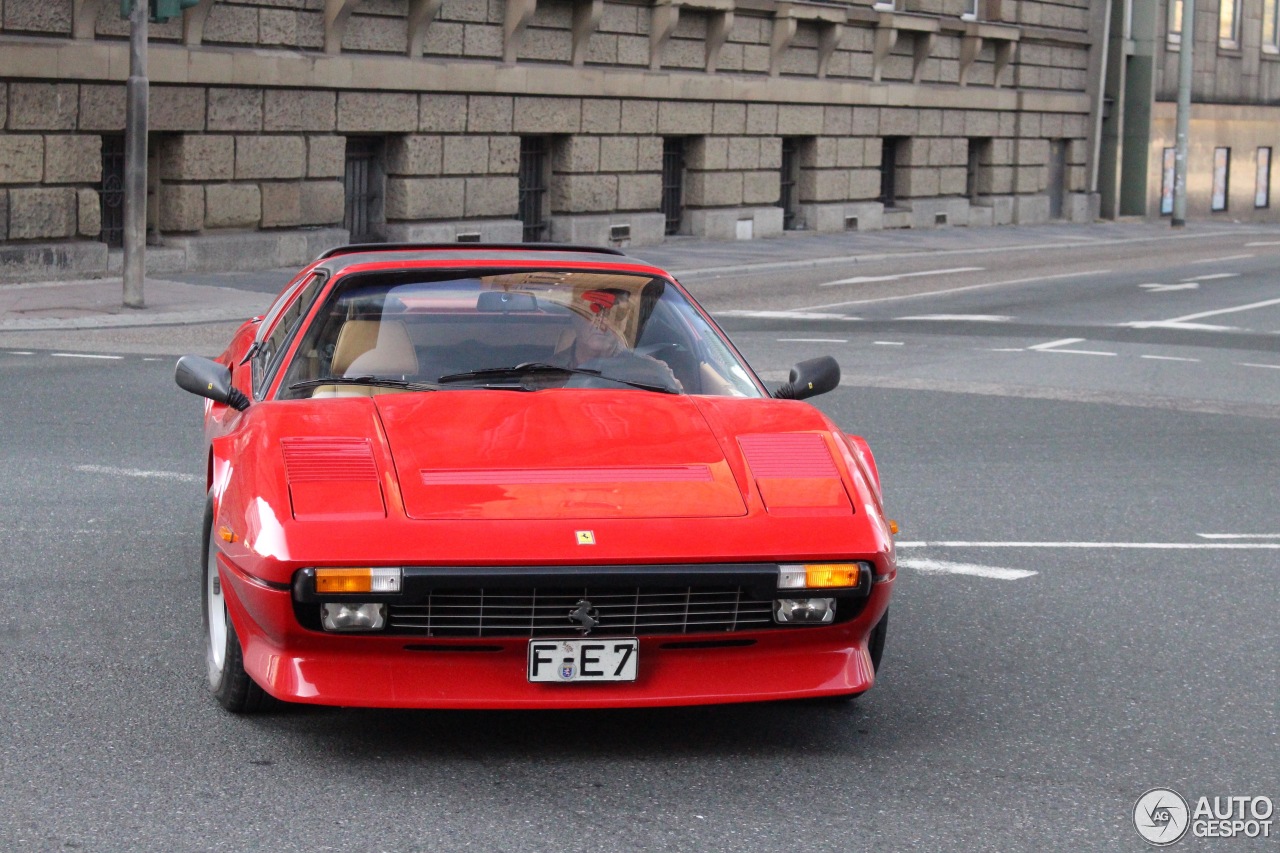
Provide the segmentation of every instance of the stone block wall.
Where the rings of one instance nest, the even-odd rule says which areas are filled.
[[[903,137],[896,187],[905,204],[949,213],[965,194],[969,139],[986,140],[977,193],[995,199],[1045,195],[1051,142],[1066,141],[1068,193],[1087,192],[1089,127],[1085,119],[1089,0],[983,0],[983,20],[1006,24],[974,54],[958,0],[899,0],[896,17],[849,6],[745,0],[717,10],[680,5],[674,17],[647,3],[607,0],[598,8],[573,0],[441,0],[434,18],[411,31],[407,0],[363,0],[343,6],[320,0],[219,0],[151,29],[152,222],[166,236],[342,227],[348,139],[367,138],[377,152],[378,217],[388,234],[450,234],[473,222],[506,228],[518,217],[520,138],[542,136],[549,142],[547,186],[552,233],[596,234],[599,227],[661,220],[663,138],[685,139],[685,230],[710,235],[777,232],[783,140],[794,139],[799,153],[796,203],[823,211],[823,222],[877,223],[882,138]],[[129,33],[115,0],[0,0],[0,33],[9,57],[22,50],[29,63],[0,58],[0,241],[90,240],[100,235],[103,138],[124,131],[123,38]],[[938,20],[937,34],[925,41],[910,27],[923,16]],[[892,51],[876,53],[893,21],[903,25]],[[1027,221],[1040,202],[1005,205]],[[835,44],[829,16],[843,21]],[[997,80],[996,62],[1007,55],[1010,61]],[[326,6],[343,13],[327,26]]]
[[[101,219],[97,206],[102,164],[100,135],[80,132],[78,85],[15,81],[0,88],[0,240],[73,240],[94,238],[100,233]],[[30,26],[52,26],[62,19],[55,8],[42,16],[18,17]]]

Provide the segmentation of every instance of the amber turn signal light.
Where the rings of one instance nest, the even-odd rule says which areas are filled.
[[[316,568],[315,573],[315,588],[317,593],[339,594],[381,592],[399,592],[401,588],[401,572],[399,568],[376,567],[372,568]]]

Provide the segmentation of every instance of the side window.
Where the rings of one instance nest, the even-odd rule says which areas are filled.
[[[307,314],[326,281],[324,276],[317,274],[304,283],[297,295],[284,309],[266,337],[259,344],[253,355],[253,386],[255,397],[260,400],[278,367],[289,342]]]

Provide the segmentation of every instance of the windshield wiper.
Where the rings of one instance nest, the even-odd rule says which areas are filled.
[[[561,373],[585,375],[595,377],[601,377],[601,371],[592,369],[567,367],[540,362],[531,362],[513,366],[487,368],[444,375],[438,378],[437,382],[444,384],[474,379],[510,377],[515,378],[542,373]]]
[[[509,367],[487,368],[441,376],[436,381],[442,384],[478,379],[507,378],[517,379],[526,376],[547,373],[561,373],[586,376],[655,392],[677,394],[681,392],[665,385],[635,381],[611,376],[597,369],[568,367],[541,362],[531,362]]]
[[[352,377],[345,376],[341,377],[327,377],[297,382],[288,386],[288,390],[299,390],[328,385],[366,385],[380,387],[387,387],[418,391],[433,391],[440,390],[437,385],[429,383],[413,382],[405,380],[381,377],[367,376]]]

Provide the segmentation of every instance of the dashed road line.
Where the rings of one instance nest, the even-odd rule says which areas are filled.
[[[1122,325],[1134,328],[1150,328],[1158,326],[1165,326],[1176,323],[1181,324],[1209,317],[1241,312],[1280,304],[1280,299],[1270,299],[1239,306],[1212,310],[1183,316],[1164,321],[1140,321],[1128,323]]]
[[[1154,360],[1195,363],[1200,363],[1200,359],[1193,358],[1155,355],[1143,354],[1140,358]]]
[[[1184,281],[1188,281],[1199,280],[1199,281],[1224,279],[1228,278],[1239,277],[1240,273],[1224,272],[1195,277],[1194,279],[1184,279]]]
[[[828,287],[844,285],[893,281],[908,278],[924,277],[968,272],[985,271],[983,267],[962,267],[954,268],[922,271],[876,276],[859,276],[822,283],[818,287]]]
[[[1205,539],[1218,540],[1262,539],[1280,539],[1280,533],[1248,534],[1216,533],[1196,533],[1197,536]]]
[[[901,321],[946,321],[979,322],[997,323],[1010,322],[1013,318],[1009,316],[1001,315],[957,314],[933,314],[929,315],[904,316],[893,319]]]
[[[885,346],[905,346],[905,342],[895,341],[882,341],[878,340],[873,342],[874,345]]]
[[[1158,293],[1178,291],[1193,290],[1198,289],[1200,285],[1197,281],[1188,281],[1178,284],[1171,284],[1149,283],[1140,284],[1139,287],[1150,293]]]
[[[1203,264],[1253,258],[1256,255],[1251,254],[1242,254],[1222,257],[1199,259],[1191,261],[1190,263]]]
[[[73,469],[80,472],[135,478],[150,479],[165,479],[183,482],[203,482],[203,477],[197,475],[177,472],[120,468],[121,467],[94,465],[74,465]]]
[[[114,355],[75,353],[56,353],[50,353],[51,357],[66,358],[77,358],[107,360],[122,360],[124,356]]]
[[[1111,270],[1094,270],[991,282],[912,294],[903,294],[826,304],[797,309],[803,311],[815,311],[819,310],[910,299],[947,295],[980,289],[1010,285],[1034,283],[1070,278],[1109,274]]]
[[[1096,351],[1062,348],[1072,344],[1086,342],[1081,338],[1069,338],[1036,345],[1026,348],[1029,350],[1038,352],[1102,356],[1118,356],[1117,352]]]
[[[1234,363],[1238,366],[1255,368],[1274,369],[1280,370],[1280,364],[1245,363]]]
[[[943,573],[965,575],[1004,580],[1013,580],[1022,579],[1036,575],[1037,571],[1012,569],[923,558],[902,558],[897,560],[897,566],[927,573]]]
[[[778,342],[816,343],[834,343],[843,344],[848,343],[848,339],[822,338],[777,338]]]

